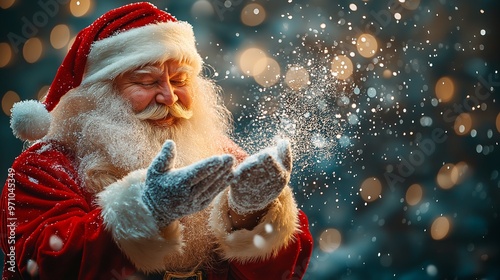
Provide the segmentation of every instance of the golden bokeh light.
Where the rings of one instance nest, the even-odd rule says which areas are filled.
[[[374,56],[376,53],[378,46],[376,38],[370,34],[361,34],[357,40],[356,44],[358,52],[361,56],[368,58]]]
[[[50,86],[46,85],[47,86],[42,86],[38,92],[37,95],[37,99],[41,101],[43,101],[44,100],[46,95],[48,91]]]
[[[65,24],[60,24],[55,26],[52,30],[50,34],[50,41],[53,48],[57,49],[61,49],[65,47],[68,43],[70,39],[70,32],[69,27]]]
[[[387,69],[386,68],[383,72],[383,77],[387,79],[392,77],[393,75],[391,70]]]
[[[347,56],[343,55],[338,55],[333,59],[332,63],[331,68],[333,75],[339,79],[344,80],[348,78],[352,75],[353,71],[353,64],[351,60]]]
[[[8,91],[3,95],[2,100],[2,109],[5,115],[10,116],[11,114],[11,112],[10,111],[14,103],[21,101],[19,96],[16,92],[12,91]]]
[[[444,165],[443,165],[438,172],[436,179],[438,185],[443,189],[448,189],[452,188],[455,184],[452,178],[452,171],[454,167],[454,164],[449,163]]]
[[[450,233],[451,229],[451,224],[450,220],[446,217],[437,217],[433,222],[431,226],[431,232],[430,230],[431,237],[435,240],[440,240],[445,238]]]
[[[405,198],[407,203],[412,206],[417,205],[421,200],[423,196],[423,191],[422,187],[418,184],[413,184],[407,189]]]
[[[472,119],[470,114],[468,113],[462,113],[455,119],[454,126],[454,130],[457,135],[465,135],[469,133],[471,131],[472,127]]]
[[[310,80],[309,79],[309,74],[307,70],[303,67],[298,65],[292,65],[288,70],[285,76],[285,81],[288,86],[293,90],[299,90],[305,87],[309,84]]]
[[[341,233],[336,229],[332,228],[328,228],[323,231],[320,235],[319,240],[319,248],[323,251],[329,253],[333,252],[334,251],[340,247],[342,239]]]
[[[499,112],[496,118],[496,127],[498,132],[500,133],[500,114]]]
[[[363,200],[367,202],[370,202],[375,200],[378,199],[381,194],[382,190],[382,185],[379,179],[378,179],[374,177],[370,177],[370,178],[365,179],[361,185],[360,190],[360,194]]]
[[[70,5],[70,11],[72,15],[76,17],[80,17],[84,16],[91,10],[91,6],[92,6],[91,0],[71,0]]]
[[[0,8],[5,9],[7,9],[11,7],[15,2],[15,0],[0,0]]]
[[[69,41],[67,45],[66,51],[68,52],[76,39],[76,36],[73,36]]]
[[[461,183],[464,179],[466,176],[469,169],[468,164],[465,162],[462,161],[455,164],[451,171],[450,178],[451,180],[455,185]]]
[[[255,81],[260,85],[264,87],[268,87],[273,85],[278,82],[280,77],[281,71],[280,67],[277,61],[270,57],[266,57],[260,59],[254,66],[254,71],[253,69],[254,77]],[[264,69],[261,71],[259,70]]]
[[[264,21],[266,17],[266,13],[264,8],[260,5],[255,3],[252,3],[247,5],[242,9],[241,14],[241,19],[242,23],[248,26],[256,26],[260,24]]]
[[[455,91],[455,87],[454,83],[452,79],[448,77],[441,77],[437,82],[435,86],[435,91],[436,97],[442,101],[442,102],[446,102],[450,101],[453,97]]]
[[[12,58],[12,50],[9,44],[4,42],[3,42],[1,43],[0,44],[0,67],[4,67],[8,65]]]
[[[25,60],[29,63],[34,63],[39,60],[42,54],[43,50],[42,42],[39,38],[35,37],[32,37],[26,41],[23,47],[23,56]]]
[[[256,74],[260,74],[264,70],[265,66],[265,62],[259,64],[259,68],[254,66],[263,59],[267,59],[265,52],[258,48],[253,47],[245,50],[239,55],[239,64],[241,71],[245,74],[252,76]],[[256,71],[257,73],[253,72]]]
[[[420,3],[420,0],[407,0],[401,3],[403,7],[409,10],[415,10],[419,7]]]

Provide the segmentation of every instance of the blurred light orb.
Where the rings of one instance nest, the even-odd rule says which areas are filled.
[[[467,174],[468,170],[468,164],[465,162],[462,161],[457,163],[453,166],[450,176],[451,180],[455,185],[461,183]]]
[[[349,124],[353,125],[357,125],[359,123],[359,119],[357,115],[355,114],[351,114],[348,116],[348,120]]]
[[[267,59],[265,52],[258,48],[253,47],[245,50],[239,55],[239,64],[241,71],[245,74],[252,76],[259,74],[264,71],[265,64],[260,64],[258,68],[254,66],[262,59]]]
[[[349,6],[349,8],[353,11],[357,11],[357,5],[353,3],[352,2]]]
[[[210,2],[206,0],[198,0],[192,5],[191,10],[192,15],[196,17],[199,16],[209,16],[214,14],[214,8]]]
[[[341,233],[336,229],[334,228],[328,228],[323,231],[320,235],[319,240],[319,247],[323,252],[330,253],[334,251],[340,247],[342,239]]]
[[[378,179],[374,177],[370,177],[370,178],[365,179],[361,185],[360,190],[360,194],[363,200],[367,202],[371,202],[377,199],[378,199],[381,194],[382,190],[382,185],[379,179]]]
[[[393,75],[391,70],[387,69],[386,68],[383,72],[383,77],[387,79],[392,77]]]
[[[438,274],[438,270],[436,266],[431,264],[429,264],[426,268],[426,272],[429,276],[434,277]]]
[[[359,54],[364,57],[367,58],[371,57],[375,55],[378,47],[378,44],[376,38],[370,34],[365,33],[360,35],[356,42],[357,49]]]
[[[499,133],[500,131],[500,114],[499,112],[496,118],[496,128]]]
[[[60,24],[55,26],[52,30],[50,34],[50,41],[53,48],[57,49],[61,49],[65,47],[68,43],[70,39],[70,32],[69,27],[65,24]]]
[[[76,38],[76,35],[70,39],[67,45],[67,51],[69,51],[74,42]]]
[[[254,78],[256,82],[260,85],[264,87],[270,87],[278,82],[281,74],[281,70],[279,65],[277,61],[270,57],[266,57],[261,59],[255,64],[253,72],[259,74],[254,74]],[[263,69],[262,72],[258,70]]]
[[[38,38],[36,37],[32,37],[26,41],[23,47],[23,56],[27,63],[34,63],[39,60],[42,55],[43,50],[42,41]]]
[[[81,17],[86,15],[90,10],[92,5],[91,0],[71,0],[70,5],[69,4],[71,14],[76,17]]]
[[[373,98],[375,97],[377,92],[375,88],[371,87],[370,86],[367,90],[367,93],[368,97]]]
[[[0,8],[5,9],[7,9],[11,7],[15,2],[15,0],[0,0]]]
[[[456,117],[454,124],[454,130],[456,134],[462,136],[467,134],[471,131],[472,127],[472,119],[470,114],[468,113],[462,113]]]
[[[420,3],[420,0],[407,0],[401,3],[404,8],[408,10],[415,10],[419,7]]]
[[[306,87],[310,83],[308,71],[303,67],[298,65],[292,65],[288,70],[286,74],[285,75],[285,81],[288,86],[293,90],[299,90]]]
[[[0,44],[0,68],[7,66],[12,59],[13,55],[12,54],[12,49],[8,43],[3,42],[1,43]]]
[[[12,91],[8,91],[3,95],[2,100],[2,109],[5,115],[10,116],[11,114],[11,112],[10,111],[14,103],[21,101],[19,96],[16,92]]]
[[[437,82],[435,86],[435,91],[436,97],[442,101],[443,102],[447,102],[451,100],[454,94],[455,88],[454,83],[452,79],[448,77],[441,77]]]
[[[438,185],[443,189],[448,189],[452,188],[455,184],[453,179],[452,178],[452,174],[454,166],[454,164],[449,163],[444,165],[443,165],[438,172],[436,179]]]
[[[442,216],[435,219],[432,224],[430,234],[431,232],[431,237],[435,240],[441,240],[445,238],[449,233],[451,229],[451,224],[450,220],[446,217]]]
[[[41,101],[43,101],[45,97],[48,92],[50,86],[48,85],[44,85],[46,86],[42,86],[39,90],[37,94],[37,99]]]
[[[352,61],[346,56],[344,55],[338,55],[333,59],[331,67],[332,72],[335,77],[341,80],[344,80],[348,78],[352,75],[353,71],[354,70]]]
[[[421,126],[425,127],[429,127],[432,126],[433,121],[431,117],[427,116],[423,116],[420,118],[420,122]]]
[[[242,23],[248,26],[256,26],[260,24],[264,21],[266,17],[266,13],[264,8],[260,5],[255,3],[252,3],[247,5],[242,9],[241,14],[241,19]]]
[[[405,198],[407,203],[408,204],[412,206],[417,205],[421,200],[423,196],[423,190],[420,184],[413,184],[407,189]]]

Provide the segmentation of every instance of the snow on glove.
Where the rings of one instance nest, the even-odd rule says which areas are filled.
[[[143,201],[156,219],[160,228],[167,227],[170,223],[179,218],[202,210],[209,205],[213,198],[229,185],[232,174],[233,159],[230,155],[216,156],[205,159],[183,168],[174,168],[176,153],[175,143],[169,140],[165,142],[161,151],[153,161],[147,171],[145,184],[146,186],[142,196]]]
[[[292,166],[291,151],[289,142],[285,140],[280,140],[276,147],[267,148],[249,157],[238,166],[234,172],[234,177],[231,182],[229,196],[229,206],[239,214],[243,215],[263,209],[279,196],[284,187],[289,183]]]

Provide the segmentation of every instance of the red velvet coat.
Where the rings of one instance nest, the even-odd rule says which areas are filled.
[[[2,192],[1,205],[1,246],[5,256],[3,279],[124,279],[128,275],[137,273],[136,269],[118,247],[111,234],[105,229],[100,209],[95,202],[95,196],[88,193],[82,188],[74,166],[71,154],[58,145],[38,143],[22,153],[15,161],[9,172],[7,181]],[[263,261],[248,262],[244,264],[234,261],[221,261],[218,269],[206,272],[208,279],[300,279],[306,270],[312,250],[312,239],[309,231],[307,218],[303,212],[299,211],[299,228],[293,241],[279,251],[276,257]]]

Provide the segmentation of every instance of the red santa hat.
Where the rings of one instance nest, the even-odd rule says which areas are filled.
[[[11,127],[16,137],[22,140],[38,140],[45,136],[50,128],[51,116],[49,112],[56,107],[62,96],[72,89],[81,85],[107,80],[111,81],[120,74],[149,63],[162,62],[173,59],[187,62],[193,66],[197,75],[201,71],[202,60],[196,49],[194,34],[191,25],[185,22],[179,21],[170,14],[159,9],[150,3],[142,2],[126,5],[107,12],[90,25],[79,32],[73,44],[59,68],[43,103],[34,100],[22,101],[15,104],[11,111]]]

